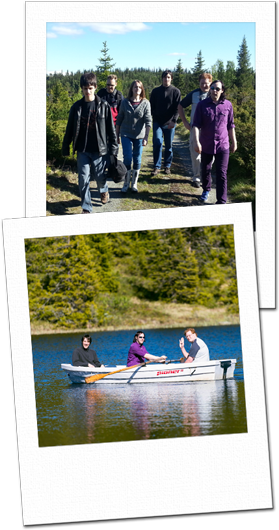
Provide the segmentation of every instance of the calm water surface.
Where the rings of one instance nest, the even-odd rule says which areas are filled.
[[[91,385],[71,383],[67,375],[60,367],[61,363],[71,363],[71,356],[74,348],[80,345],[81,334],[72,334],[33,336],[32,341],[39,442],[40,447],[51,446],[123,441],[237,433],[247,432],[240,330],[239,326],[220,326],[199,328],[198,335],[208,344],[211,359],[237,358],[234,380],[181,383],[168,383],[121,385]],[[105,364],[126,364],[127,354],[135,332],[131,331],[99,332],[92,334],[92,347],[97,351],[100,361]],[[177,342],[183,334],[183,329],[147,330],[145,346],[149,352],[158,355],[165,354],[170,359],[177,359],[182,356]]]

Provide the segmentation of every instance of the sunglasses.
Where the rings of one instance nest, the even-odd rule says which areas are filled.
[[[138,338],[142,338],[145,339],[145,337],[143,336],[138,336]]]
[[[222,89],[218,87],[211,87],[211,90],[214,91],[216,90],[218,92]]]

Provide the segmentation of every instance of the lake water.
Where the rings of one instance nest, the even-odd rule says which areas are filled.
[[[35,336],[32,339],[39,445],[43,447],[50,446],[168,438],[192,436],[226,434],[247,432],[243,369],[240,330],[240,326],[218,326],[198,328],[198,336],[208,344],[211,359],[222,359],[233,358],[237,360],[234,379],[217,381],[181,383],[158,383],[126,385],[91,385],[71,383],[66,373],[59,368],[62,363],[70,363],[73,350],[80,345],[81,334],[60,334]],[[100,361],[104,364],[126,364],[128,350],[136,330],[128,331],[92,332],[92,346],[97,352]],[[157,355],[165,354],[170,359],[178,359],[182,355],[177,341],[183,334],[183,329],[146,330],[146,349],[151,353]],[[189,351],[188,342],[185,348]]]

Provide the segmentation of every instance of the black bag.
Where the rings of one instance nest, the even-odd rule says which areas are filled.
[[[110,165],[107,172],[107,176],[111,178],[116,183],[118,183],[124,181],[126,173],[127,173],[127,169],[123,162],[119,160],[118,160],[116,156],[114,156],[114,162],[109,164]]]

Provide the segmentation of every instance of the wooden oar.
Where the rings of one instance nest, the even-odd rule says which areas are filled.
[[[148,364],[152,362],[157,362],[153,360],[151,360],[146,362],[145,362],[131,366],[115,371],[104,374],[99,374],[91,376],[86,377],[85,379],[86,383],[91,383],[106,377],[123,371],[128,370],[142,366]]]

